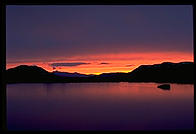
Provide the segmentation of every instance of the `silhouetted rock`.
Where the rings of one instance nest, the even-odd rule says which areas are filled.
[[[163,84],[156,87],[166,90],[170,90],[170,85],[168,84]]]

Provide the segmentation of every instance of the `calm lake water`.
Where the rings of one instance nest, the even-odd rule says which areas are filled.
[[[171,84],[171,90],[168,91],[157,88],[158,83],[131,83],[124,82],[120,83],[73,83],[51,84],[7,84],[7,115],[8,129],[11,130],[192,130],[194,127],[194,85],[184,84]]]

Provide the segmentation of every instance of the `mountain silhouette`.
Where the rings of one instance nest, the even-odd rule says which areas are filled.
[[[131,72],[130,71],[128,81],[147,82],[161,82],[180,83],[193,83],[194,81],[194,66],[193,62],[184,62],[176,63],[166,62],[161,63],[163,64],[146,65],[142,65],[137,68]]]
[[[93,75],[88,75],[75,72],[73,73],[65,72],[53,71],[52,73],[58,76],[67,77],[89,77]]]
[[[57,76],[56,76],[53,74],[48,72],[42,68],[37,66],[19,65],[21,66],[18,66],[14,68],[8,69],[6,72],[6,78],[8,83],[12,83],[25,82],[51,82],[55,80],[60,80],[61,78]]]
[[[98,75],[88,75],[77,73],[72,73],[53,71],[55,72],[49,72],[45,70],[40,67],[34,66],[21,65],[14,68],[11,68],[6,71],[6,77],[7,83],[32,83],[30,82],[36,83],[41,82],[45,83],[72,82],[158,82],[162,83],[166,82],[171,83],[193,83],[194,81],[193,74],[194,66],[193,62],[186,62],[174,63],[168,62],[164,62],[160,64],[148,65],[142,65],[137,68],[131,72],[127,73],[105,73]]]

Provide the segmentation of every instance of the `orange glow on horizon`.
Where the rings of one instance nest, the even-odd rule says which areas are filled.
[[[99,74],[103,73],[120,72],[126,72],[124,73],[130,72],[136,68],[141,65],[147,64],[151,65],[152,64],[158,64],[164,62],[173,62],[175,63],[180,62],[189,61],[193,62],[193,54],[191,53],[171,52],[164,52],[160,53],[141,53],[121,54],[104,54],[100,55],[80,56],[73,57],[63,60],[61,57],[62,60],[58,60],[58,58],[55,60],[48,62],[44,61],[42,63],[40,58],[40,62],[24,62],[12,63],[8,61],[6,67],[7,69],[15,67],[19,65],[35,65],[41,67],[50,72],[57,70],[58,71],[64,72],[68,72],[72,73],[76,72],[84,74]],[[55,68],[57,69],[53,69],[53,67],[49,64],[56,63],[73,63],[75,62],[80,62],[89,63],[91,64],[86,64],[75,66],[61,66]],[[105,63],[106,64],[101,64],[101,63]]]

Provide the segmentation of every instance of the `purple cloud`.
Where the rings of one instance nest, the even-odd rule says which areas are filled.
[[[70,63],[52,63],[51,66],[53,67],[66,66],[72,67],[73,66],[77,66],[82,65],[89,64],[91,63],[78,62],[74,62]]]
[[[111,64],[109,63],[104,62],[100,63],[101,65],[106,64]]]

